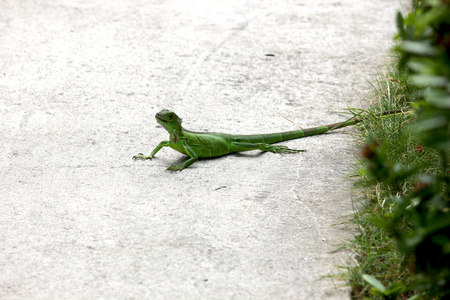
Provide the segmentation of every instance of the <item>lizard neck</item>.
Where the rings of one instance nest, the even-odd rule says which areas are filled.
[[[184,131],[183,128],[179,127],[181,128],[175,128],[168,130],[170,134],[170,141],[174,143],[177,143],[180,139],[185,137]]]

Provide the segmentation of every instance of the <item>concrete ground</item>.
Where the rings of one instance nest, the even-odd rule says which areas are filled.
[[[168,135],[154,120],[154,114],[163,108],[173,109],[183,118],[185,127],[192,130],[237,133],[264,133],[297,129],[288,119],[305,128],[344,120],[347,116],[338,112],[344,108],[366,106],[369,86],[363,77],[372,78],[386,59],[393,35],[395,14],[400,5],[398,0],[347,0],[281,1],[277,0],[173,1],[93,1],[8,0],[0,2],[0,163],[0,299],[348,299],[348,290],[338,282],[321,277],[339,272],[335,266],[346,264],[350,253],[333,251],[339,243],[352,237],[350,230],[333,224],[342,222],[352,209],[349,180],[342,179],[351,168],[355,153],[350,129],[343,129],[330,134],[284,142],[288,147],[308,150],[304,153],[281,155],[256,151],[200,161],[181,172],[168,172],[165,168],[186,158],[171,149],[162,149],[153,161],[132,161],[132,156],[140,152],[147,154]]]

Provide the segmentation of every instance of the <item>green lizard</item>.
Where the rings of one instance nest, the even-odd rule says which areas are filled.
[[[183,128],[181,119],[173,112],[163,108],[155,117],[157,122],[163,126],[170,134],[170,139],[167,141],[161,141],[148,157],[140,153],[132,158],[135,159],[152,159],[157,152],[163,147],[170,147],[179,152],[190,157],[180,165],[172,165],[167,170],[180,171],[188,167],[194,163],[200,158],[206,158],[215,157],[237,152],[256,150],[268,151],[282,153],[293,153],[305,151],[301,150],[291,149],[282,145],[271,145],[271,144],[283,141],[321,134],[328,131],[356,124],[362,120],[362,117],[353,117],[343,122],[301,130],[297,130],[277,133],[250,135],[236,135],[221,133],[202,133],[190,131]],[[392,113],[388,111],[381,113],[382,115]]]

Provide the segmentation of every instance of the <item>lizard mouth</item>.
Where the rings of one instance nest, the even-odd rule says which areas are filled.
[[[155,117],[158,123],[166,123],[164,124],[173,123],[181,123],[182,119],[177,117],[174,113],[170,113],[170,112],[166,110],[162,110],[161,112],[156,113]]]
[[[159,123],[160,122],[167,123],[167,121],[163,119],[162,114],[158,113],[155,115],[155,117]]]

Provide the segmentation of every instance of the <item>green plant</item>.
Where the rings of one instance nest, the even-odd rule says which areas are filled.
[[[377,143],[371,143],[372,147],[382,147],[385,155],[375,163],[362,160],[358,163],[367,166],[359,171],[356,183],[362,193],[361,201],[357,204],[357,211],[353,214],[352,223],[357,224],[360,233],[353,240],[348,242],[345,247],[354,253],[354,264],[346,267],[345,277],[352,288],[352,296],[356,299],[368,297],[375,297],[374,291],[364,278],[363,274],[370,274],[379,279],[388,289],[400,284],[405,287],[411,282],[411,273],[409,269],[401,267],[405,256],[396,248],[396,241],[383,225],[391,219],[397,205],[391,194],[402,193],[414,186],[414,182],[407,178],[397,186],[378,181],[371,174],[370,170],[379,170],[376,164],[390,168],[397,162],[407,165],[413,162],[420,162],[420,169],[432,169],[436,155],[428,150],[416,151],[420,144],[418,138],[408,129],[413,115],[406,112],[410,108],[409,100],[418,97],[417,89],[409,85],[404,74],[393,68],[389,68],[387,73],[372,84],[374,98],[378,104],[367,112],[372,116],[359,126],[362,141],[366,140],[371,136],[376,136],[377,141],[385,141],[381,146]],[[406,113],[398,113],[387,116],[379,116],[375,111],[391,109],[397,110],[404,107]],[[405,299],[415,293],[405,288],[399,292],[400,299]],[[391,182],[396,178],[400,178],[402,174],[397,174],[387,181]],[[381,178],[389,178],[382,171],[377,175]],[[365,147],[363,151],[365,153],[372,148]]]
[[[397,18],[398,29],[396,53],[397,64],[373,85],[374,95],[379,101],[378,110],[395,109],[411,106],[415,109],[414,114],[384,117],[374,117],[360,125],[361,139],[365,141],[359,174],[357,182],[366,200],[360,202],[352,221],[360,228],[360,234],[345,246],[355,253],[355,263],[347,268],[346,277],[352,288],[353,298],[410,299],[440,299],[450,296],[450,214],[449,191],[450,105],[450,0],[413,0],[413,11],[405,17],[399,14]]]
[[[371,291],[370,289],[370,294],[376,296],[384,298],[382,299],[390,300],[390,299],[394,300],[403,293],[405,289],[403,285],[400,281],[398,281],[386,287],[378,280],[374,277],[366,274],[363,274],[362,276],[364,280],[372,286]]]
[[[414,103],[416,123],[410,128],[417,136],[420,144],[417,150],[437,153],[439,160],[432,172],[422,169],[417,161],[406,165],[389,158],[387,143],[368,142],[363,154],[369,161],[363,174],[382,184],[391,192],[390,201],[396,204],[392,214],[378,218],[377,224],[397,239],[399,248],[405,256],[406,261],[405,265],[416,275],[414,283],[407,288],[420,291],[428,298],[450,296],[450,216],[449,185],[450,181],[449,170],[450,128],[450,1],[417,1],[417,9],[404,17],[399,14],[397,18],[399,44],[396,49],[400,55],[399,70],[405,69],[410,84],[419,88],[424,99]],[[405,189],[405,185],[412,185],[412,188]]]

